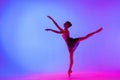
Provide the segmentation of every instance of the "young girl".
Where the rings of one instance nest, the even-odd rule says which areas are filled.
[[[68,29],[72,26],[71,22],[67,21],[64,23],[64,29],[63,29],[58,25],[54,19],[49,16],[46,16],[50,19],[51,19],[56,26],[59,30],[58,31],[51,29],[44,29],[47,31],[51,31],[58,34],[62,34],[62,36],[66,43],[68,48],[69,53],[70,65],[69,63],[68,76],[70,77],[72,72],[73,60],[73,58],[74,52],[80,42],[81,41],[82,41],[97,33],[101,31],[103,28],[102,27],[95,31],[91,33],[90,33],[87,35],[83,37],[75,38],[70,37],[69,34],[70,34]]]

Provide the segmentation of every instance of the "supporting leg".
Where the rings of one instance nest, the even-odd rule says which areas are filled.
[[[71,51],[69,52],[69,56],[70,62],[68,72],[68,77],[70,77],[72,72],[73,60],[73,51]]]

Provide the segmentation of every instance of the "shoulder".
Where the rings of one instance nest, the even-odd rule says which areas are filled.
[[[64,30],[61,32],[65,33],[69,33],[69,31],[68,30]]]

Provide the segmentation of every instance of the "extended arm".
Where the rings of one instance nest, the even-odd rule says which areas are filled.
[[[62,34],[64,32],[54,30],[52,29],[44,29],[47,31],[51,31],[58,34]]]
[[[84,37],[81,37],[80,40],[84,40],[88,38],[97,33],[101,31],[103,28],[102,27],[97,30],[88,34]]]
[[[56,26],[60,31],[64,31],[63,30],[57,23],[52,17],[48,16],[46,16],[50,19],[51,19]]]

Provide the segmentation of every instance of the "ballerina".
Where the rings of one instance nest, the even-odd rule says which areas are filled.
[[[99,32],[103,29],[102,27],[95,31],[90,33],[83,37],[73,38],[69,36],[70,33],[68,29],[72,26],[71,22],[67,21],[64,23],[64,29],[62,29],[52,17],[48,16],[47,16],[51,21],[52,19],[52,21],[58,29],[59,30],[48,29],[50,28],[44,29],[47,31],[51,31],[58,34],[62,34],[62,36],[65,41],[68,48],[69,54],[69,60],[70,60],[68,72],[68,77],[70,77],[72,72],[73,60],[73,58],[74,52],[80,42],[86,39],[95,34]]]

